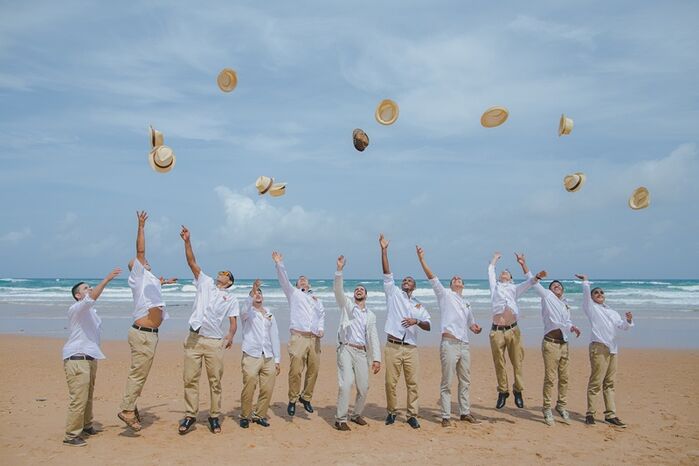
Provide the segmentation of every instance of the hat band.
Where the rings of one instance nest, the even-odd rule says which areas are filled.
[[[270,181],[266,188],[264,190],[260,191],[260,195],[264,195],[266,193],[271,189],[273,182],[273,181],[271,178]]]
[[[579,187],[581,185],[582,181],[582,177],[578,177],[578,181],[574,186],[569,189],[572,191],[573,191]]]
[[[172,157],[170,163],[166,164],[168,165],[163,165],[159,164],[155,156],[154,155],[153,160],[154,164],[159,168],[160,168],[164,169],[169,167],[174,163],[174,159]]]

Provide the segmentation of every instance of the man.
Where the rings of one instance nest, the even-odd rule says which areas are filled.
[[[419,366],[419,357],[417,347],[417,328],[427,331],[431,328],[429,315],[421,304],[412,296],[416,286],[414,278],[409,276],[405,277],[402,281],[400,289],[395,285],[393,275],[390,270],[388,251],[389,242],[382,233],[379,238],[384,276],[384,288],[387,304],[387,317],[385,328],[387,335],[387,343],[384,350],[384,358],[386,362],[386,370],[385,383],[388,413],[385,424],[390,425],[394,423],[396,418],[397,406],[396,386],[402,370],[404,371],[407,390],[407,422],[414,429],[421,428],[417,419],[418,411],[418,392],[417,377]]]
[[[338,331],[337,365],[338,369],[338,397],[335,427],[341,431],[351,431],[347,423],[351,390],[354,381],[357,392],[353,413],[348,419],[362,427],[368,424],[361,415],[365,406],[369,383],[369,368],[370,364],[374,374],[379,373],[381,366],[380,347],[376,323],[376,317],[374,313],[366,308],[367,290],[361,283],[355,287],[352,301],[345,296],[343,285],[343,270],[346,263],[345,257],[341,255],[337,260],[337,268],[334,280],[334,292],[340,313],[340,319]]]
[[[242,410],[240,424],[241,428],[248,428],[251,421],[265,427],[271,426],[266,418],[276,378],[280,371],[280,345],[278,328],[275,317],[263,304],[263,296],[259,280],[255,280],[249,298],[244,302],[243,309],[240,315],[242,326],[243,339],[242,344],[242,360],[241,365],[243,377],[243,387],[241,395],[241,406]],[[260,387],[256,407],[253,412],[252,405],[254,393],[259,381]]]
[[[572,322],[570,316],[570,307],[564,295],[564,288],[561,282],[554,279],[546,290],[539,282],[548,275],[545,271],[541,271],[533,277],[534,291],[541,297],[541,311],[544,328],[544,336],[542,342],[542,354],[544,362],[543,405],[544,422],[551,427],[555,424],[551,408],[551,401],[554,382],[558,377],[558,396],[555,408],[565,424],[570,424],[570,416],[566,409],[569,371],[569,352],[567,332],[574,333],[578,338],[581,332]]]
[[[516,407],[524,408],[522,393],[523,387],[522,365],[524,350],[521,341],[521,336],[517,321],[519,312],[517,300],[531,285],[531,281],[527,280],[517,285],[513,283],[512,274],[507,270],[502,271],[498,279],[496,279],[495,267],[501,256],[500,252],[495,252],[488,267],[488,273],[491,296],[492,314],[492,325],[489,337],[496,375],[498,396],[496,406],[497,410],[503,408],[509,395],[505,356],[506,350],[513,368],[514,376],[513,389]],[[518,262],[522,268],[524,274],[530,279],[531,275],[525,261],[524,254],[515,254]]]
[[[212,433],[220,433],[221,429],[218,417],[221,411],[221,381],[224,369],[223,362],[223,350],[231,347],[233,338],[237,328],[237,319],[239,308],[237,299],[226,291],[234,284],[234,277],[230,271],[219,272],[215,281],[204,273],[197,263],[192,248],[189,230],[183,225],[180,235],[184,242],[187,262],[194,276],[194,283],[196,287],[196,294],[193,306],[193,311],[189,320],[189,334],[184,343],[184,367],[183,371],[185,410],[185,417],[180,422],[178,431],[182,435],[186,434],[195,423],[199,405],[199,380],[203,364],[205,365],[210,389],[210,414],[208,418],[209,428]],[[228,334],[224,334],[222,327],[227,318],[229,322]]]
[[[605,407],[604,417],[606,423],[624,429],[627,425],[617,418],[614,397],[618,347],[617,342],[617,336],[618,330],[627,330],[634,326],[632,312],[625,312],[625,321],[619,313],[606,305],[604,292],[599,286],[591,290],[587,275],[576,275],[582,282],[583,303],[582,307],[591,324],[591,342],[589,348],[591,371],[587,392],[587,410],[585,424],[590,425],[595,425],[595,413],[594,402],[602,388]]]
[[[470,358],[468,330],[480,335],[482,329],[475,321],[469,302],[463,298],[464,283],[461,277],[454,275],[450,282],[450,289],[445,289],[426,263],[424,256],[424,251],[420,246],[416,246],[417,255],[426,276],[431,283],[438,301],[441,317],[441,331],[440,356],[442,373],[440,389],[440,395],[442,427],[451,427],[451,383],[455,371],[458,379],[458,403],[460,420],[475,424],[481,423],[474,418],[470,411],[469,391],[470,381]]]
[[[121,273],[121,268],[116,268],[103,279],[94,289],[84,282],[79,282],[72,287],[71,293],[76,302],[69,308],[68,312],[70,335],[63,348],[62,355],[69,393],[69,404],[63,444],[69,446],[85,446],[86,442],[81,436],[96,435],[99,431],[92,426],[93,417],[92,406],[98,359],[106,359],[100,348],[101,320],[95,308],[95,303],[108,283]]]
[[[169,317],[162,298],[161,285],[164,280],[155,277],[145,255],[145,224],[148,217],[146,211],[137,212],[138,225],[136,247],[136,258],[129,262],[130,275],[127,282],[131,288],[134,302],[133,323],[128,333],[128,340],[131,351],[131,364],[124,394],[121,405],[121,411],[117,416],[129,427],[135,431],[140,431],[142,427],[136,404],[136,400],[140,395],[147,379],[155,354],[158,342],[158,330],[163,321]]]
[[[275,251],[271,254],[275,264],[279,282],[289,304],[290,310],[290,331],[291,335],[288,347],[290,362],[288,381],[289,387],[287,412],[289,416],[295,416],[296,402],[300,400],[308,414],[314,412],[311,401],[318,374],[320,358],[320,340],[324,334],[324,322],[325,312],[322,301],[313,295],[308,279],[302,275],[297,279],[295,288],[289,281],[282,254]],[[305,375],[303,391],[301,394],[301,379],[305,368]]]

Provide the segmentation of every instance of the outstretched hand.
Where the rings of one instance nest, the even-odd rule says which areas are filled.
[[[519,265],[523,266],[526,264],[525,257],[523,253],[515,253],[516,259]]]
[[[161,284],[162,285],[173,284],[177,283],[178,278],[171,278],[167,279],[162,276],[158,278]]]
[[[115,268],[108,274],[106,278],[111,281],[111,280],[115,278],[121,273],[122,269],[118,267],[116,268]]]
[[[544,270],[542,270],[535,275],[535,278],[538,280],[542,280],[547,277],[547,272]]]
[[[422,261],[424,258],[424,249],[418,245],[416,245],[416,252],[419,259],[420,260]]]
[[[337,267],[337,271],[342,271],[345,265],[346,261],[344,255],[340,255],[337,260],[337,264],[336,262]]]
[[[379,238],[379,242],[382,250],[384,250],[388,248],[390,241],[385,238],[383,233],[381,233]]]
[[[491,261],[492,264],[496,264],[500,259],[502,256],[502,254],[501,253],[496,251],[493,255]]]
[[[137,211],[137,215],[138,223],[139,228],[143,228],[148,217],[147,213],[144,211]]]
[[[190,239],[190,233],[188,229],[183,225],[182,224],[182,229],[180,233],[181,238],[185,241],[189,241]]]
[[[575,274],[575,277],[583,281],[588,281],[588,276],[584,274]]]
[[[283,255],[280,253],[276,251],[273,251],[272,253],[272,257],[274,262],[277,263],[281,262],[283,259]]]

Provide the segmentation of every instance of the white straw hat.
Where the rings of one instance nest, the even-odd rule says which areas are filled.
[[[390,125],[394,123],[397,119],[399,114],[399,108],[397,104],[392,100],[388,99],[383,99],[378,105],[375,112],[375,117],[378,122],[383,125]]]
[[[176,158],[174,153],[170,147],[163,145],[159,145],[151,150],[151,151],[148,155],[148,159],[152,169],[160,173],[166,173],[173,169],[176,162]]]

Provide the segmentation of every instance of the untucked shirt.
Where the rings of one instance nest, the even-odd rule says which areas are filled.
[[[68,313],[70,335],[63,348],[62,354],[63,360],[77,354],[82,354],[90,356],[96,359],[106,359],[100,348],[101,326],[101,318],[99,317],[95,308],[95,301],[88,294],[79,301],[70,306]]]
[[[279,336],[278,329],[275,317],[267,308],[263,306],[260,312],[254,307],[252,298],[247,298],[244,302],[242,311],[240,315],[242,326],[243,341],[242,342],[242,351],[247,354],[255,358],[263,357],[267,358],[274,357],[275,363],[280,363],[281,357]]]
[[[199,335],[211,338],[223,338],[225,335],[222,326],[226,318],[235,317],[239,316],[239,309],[238,300],[226,290],[219,289],[212,278],[200,271],[198,278],[193,281],[196,288],[196,294],[192,314],[189,320],[189,326],[195,330],[199,329]]]
[[[289,304],[290,312],[290,330],[296,330],[304,332],[311,332],[315,334],[324,329],[325,310],[322,301],[314,296],[310,290],[304,291],[292,285],[288,278],[287,272],[283,262],[277,262],[276,267],[279,282]]]
[[[544,335],[556,329],[561,330],[564,341],[568,341],[568,333],[573,325],[570,316],[570,308],[566,299],[560,299],[550,290],[544,288],[534,277],[530,279],[536,281],[533,285],[534,290],[541,297],[541,313],[544,326]]]
[[[385,332],[409,344],[417,345],[417,339],[418,325],[413,325],[407,328],[402,327],[401,321],[405,318],[413,318],[423,321],[430,322],[430,316],[421,304],[415,298],[407,296],[407,293],[397,287],[394,282],[393,274],[384,274],[384,288],[387,304],[387,317],[385,327]]]
[[[469,327],[475,323],[474,317],[470,307],[470,303],[461,295],[450,289],[444,287],[436,276],[430,280],[438,301],[441,317],[441,333],[447,332],[463,342],[469,342],[468,333]]]
[[[161,284],[159,279],[152,272],[147,270],[139,260],[135,258],[133,266],[128,278],[128,283],[132,292],[134,303],[133,320],[136,321],[148,315],[149,308],[161,308],[163,321],[169,318],[162,296]]]
[[[525,280],[517,285],[511,282],[501,282],[496,278],[494,265],[489,264],[488,269],[488,275],[491,295],[492,315],[498,315],[504,313],[506,309],[510,309],[516,318],[520,312],[517,304],[517,299],[528,290],[531,285],[531,280]],[[529,279],[533,276],[530,271],[526,276]]]
[[[583,310],[589,319],[591,326],[591,342],[596,342],[601,343],[607,346],[611,354],[618,354],[617,334],[619,330],[627,330],[635,325],[633,323],[629,323],[616,311],[604,304],[595,303],[592,299],[589,281],[583,281]]]

